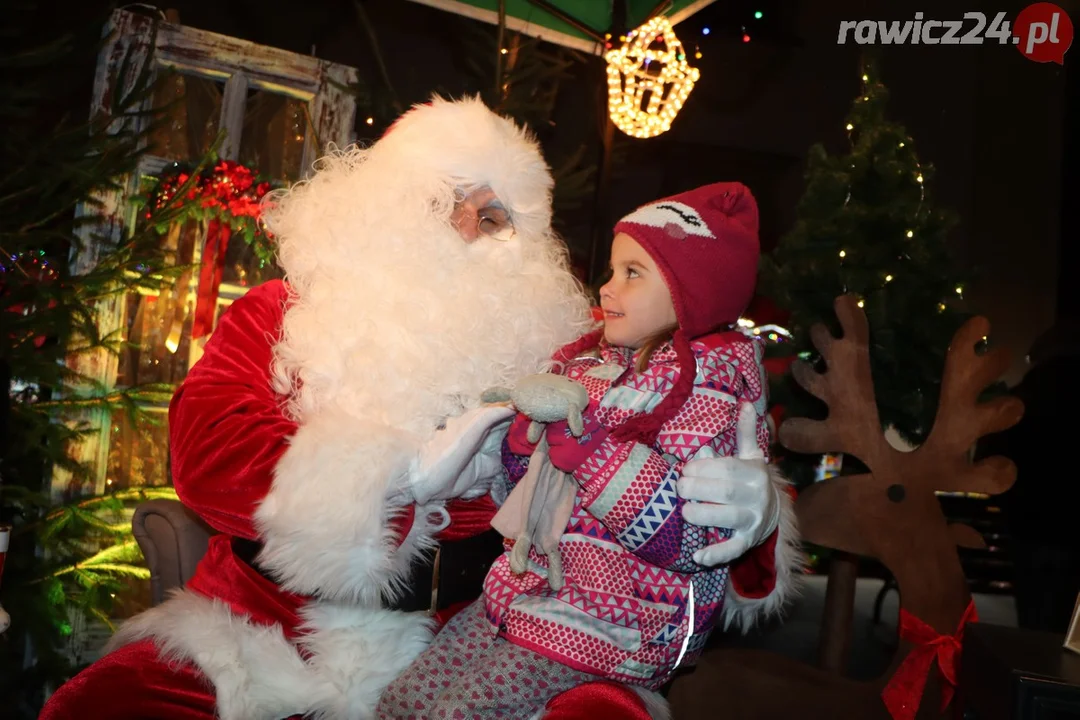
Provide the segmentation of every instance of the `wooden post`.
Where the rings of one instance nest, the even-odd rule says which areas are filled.
[[[836,550],[830,561],[829,573],[821,629],[819,639],[819,653],[818,664],[821,669],[841,675],[845,675],[850,655],[852,637],[855,594],[859,560],[858,556]]]
[[[602,154],[597,181],[594,205],[592,235],[588,271],[586,282],[591,285],[596,282],[606,269],[609,259],[611,235],[610,207],[611,161],[615,127],[604,102],[604,111],[605,124],[602,139]]]

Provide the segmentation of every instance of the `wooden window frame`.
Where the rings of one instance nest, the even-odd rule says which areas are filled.
[[[91,109],[92,118],[105,114],[117,85],[128,91],[150,62],[155,81],[161,68],[225,82],[219,127],[229,129],[218,154],[224,160],[238,160],[248,88],[256,88],[307,101],[307,123],[301,166],[303,178],[309,175],[314,160],[332,144],[341,147],[355,143],[356,105],[347,88],[356,84],[359,76],[354,68],[212,32],[166,22],[150,16],[120,9],[113,12],[103,31],[104,42],[96,69]],[[98,194],[97,205],[86,204],[77,209],[77,215],[95,217],[82,231],[86,249],[75,258],[73,273],[78,274],[93,268],[106,244],[120,242],[134,222],[134,210],[129,201],[139,190],[141,177],[159,174],[172,160],[148,154],[141,157],[137,171],[123,181],[121,190]],[[108,412],[97,411],[82,418],[98,429],[73,449],[75,456],[95,468],[94,491],[105,493],[111,422]],[[68,359],[70,366],[110,388],[117,383],[118,357],[103,350],[93,355]],[[99,326],[104,333],[123,327],[127,299],[120,297],[103,302],[99,309]],[[223,283],[219,296],[226,305],[244,294],[248,288]],[[53,497],[60,497],[71,478],[57,470],[52,481]],[[202,343],[192,342],[188,368],[201,356]],[[190,296],[197,292],[197,278],[189,289]],[[144,123],[145,119],[132,119],[123,122]],[[199,263],[201,246],[192,261]],[[127,61],[126,72],[120,77],[123,62]]]

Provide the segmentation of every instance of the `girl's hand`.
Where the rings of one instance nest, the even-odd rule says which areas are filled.
[[[549,447],[548,455],[551,463],[557,468],[565,472],[573,472],[593,453],[608,434],[608,430],[600,425],[590,407],[582,414],[583,428],[581,435],[575,438],[566,420],[549,424],[546,429],[546,436]]]

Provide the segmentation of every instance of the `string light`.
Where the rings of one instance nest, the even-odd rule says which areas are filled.
[[[916,178],[916,182],[921,183],[919,184],[923,183],[923,174],[919,173]]]
[[[840,250],[839,253],[839,257],[841,258],[845,258],[846,256],[846,251],[844,250]]]
[[[939,302],[937,308],[939,313],[945,311],[946,307],[945,303],[943,303]]]
[[[366,124],[370,126],[374,124],[374,118],[372,117],[367,117],[366,120]]]
[[[853,124],[849,123],[846,126],[846,130],[850,131],[854,128]]]
[[[887,274],[885,277],[885,282],[887,283],[892,281],[893,280],[893,276],[891,274]]]
[[[742,37],[742,42],[746,43],[750,42],[750,37],[748,34],[744,33]]]
[[[863,308],[865,303],[864,302],[861,298],[859,301],[858,299],[857,305],[859,308]]]
[[[763,18],[763,13],[760,11],[756,11],[754,14],[754,18],[759,20]]]
[[[778,325],[769,323],[758,326],[751,318],[740,317],[737,322],[737,326],[744,335],[756,337],[764,335],[770,340],[777,342],[784,342],[792,338],[792,334],[788,329]]]
[[[913,238],[913,232],[912,230],[908,230],[906,233],[906,237],[910,239],[911,238]]]
[[[606,52],[608,82],[609,114],[616,127],[628,135],[639,138],[655,137],[670,129],[672,122],[700,77],[700,71],[687,64],[681,43],[676,36],[668,19],[658,15],[629,34],[629,39],[619,49]],[[663,50],[657,50],[650,47],[658,40],[662,40]]]

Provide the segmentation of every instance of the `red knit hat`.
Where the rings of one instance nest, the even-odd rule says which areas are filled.
[[[614,234],[625,233],[639,243],[657,264],[671,294],[679,326],[690,340],[738,320],[753,298],[759,257],[758,209],[751,192],[742,183],[728,182],[712,184],[642,206],[619,221],[614,228]]]
[[[696,363],[689,341],[737,321],[753,298],[760,250],[758,234],[759,220],[757,205],[749,189],[740,182],[724,182],[705,186],[642,206],[619,221],[614,228],[614,234],[625,233],[639,243],[656,263],[670,292],[679,326],[674,335],[673,342],[680,369],[679,379],[669,395],[649,413],[633,417],[611,433],[615,439],[625,441],[634,439],[651,444],[664,423],[675,416],[692,392],[696,373]]]

